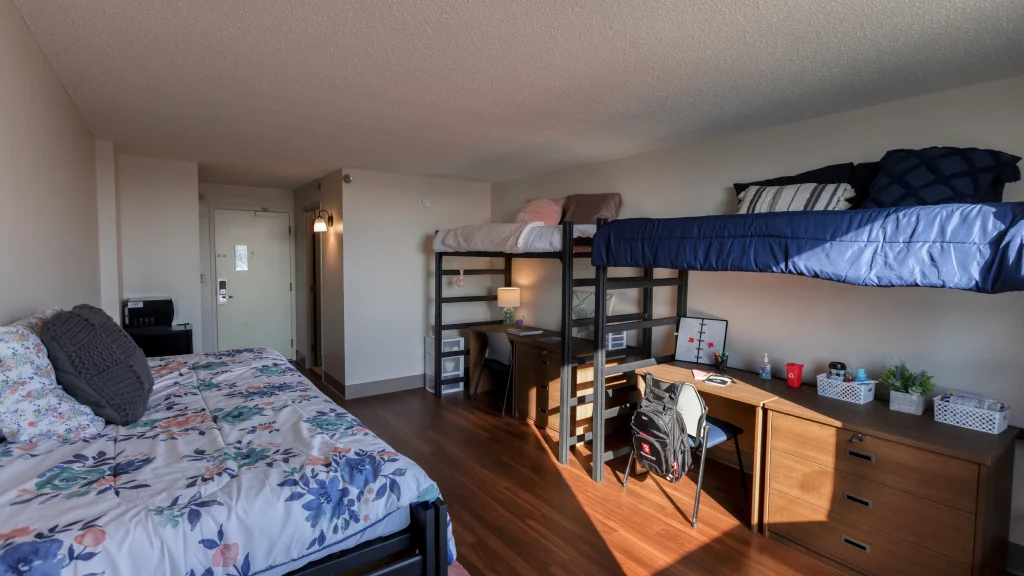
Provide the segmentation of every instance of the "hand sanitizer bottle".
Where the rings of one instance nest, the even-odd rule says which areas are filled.
[[[759,374],[762,379],[772,379],[771,370],[771,365],[769,361],[768,355],[769,354],[765,353],[764,359],[760,366],[760,374]]]

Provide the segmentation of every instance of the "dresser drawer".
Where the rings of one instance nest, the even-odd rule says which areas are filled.
[[[771,534],[780,534],[867,573],[888,576],[914,576],[925,574],[932,576],[968,576],[971,572],[969,566],[869,527],[776,490],[770,490],[767,525]]]
[[[975,517],[970,514],[896,490],[777,451],[772,451],[768,483],[771,488],[850,519],[965,563],[972,562]]]
[[[928,451],[779,413],[772,412],[771,449],[831,468],[970,513],[975,513],[979,470],[976,464]]]

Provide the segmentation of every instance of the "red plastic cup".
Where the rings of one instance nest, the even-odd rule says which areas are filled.
[[[789,387],[798,388],[801,386],[802,380],[802,372],[804,365],[796,363],[786,363],[787,384]]]

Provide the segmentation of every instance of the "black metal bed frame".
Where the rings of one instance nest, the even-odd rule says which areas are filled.
[[[292,576],[332,576],[349,573],[357,569],[370,570],[362,573],[366,576],[443,576],[448,574],[447,528],[448,516],[446,504],[440,498],[430,502],[420,502],[410,506],[410,525],[401,531],[365,542],[355,547],[328,556],[303,566],[288,574]]]
[[[629,454],[633,448],[630,444],[614,450],[605,451],[605,421],[618,412],[604,409],[605,399],[610,396],[605,384],[608,377],[623,374],[629,375],[639,369],[674,360],[674,354],[653,357],[652,342],[653,328],[663,326],[678,326],[679,319],[687,315],[688,275],[687,270],[678,270],[675,278],[654,278],[654,268],[643,268],[643,276],[608,278],[608,266],[595,266],[595,313],[593,318],[595,337],[592,432],[593,436],[591,476],[595,482],[603,481],[604,463],[617,457]],[[641,330],[642,360],[610,366],[606,365],[607,357],[605,336],[610,329],[619,332]],[[633,321],[623,322],[618,321],[619,316],[608,316],[606,309],[607,290],[642,289],[642,317]],[[676,286],[676,315],[658,318],[653,318],[653,288]],[[609,221],[600,218],[597,223],[598,229]]]
[[[644,269],[643,276],[607,279],[607,267],[595,268],[595,279],[574,279],[574,259],[591,257],[591,252],[576,252],[575,247],[592,247],[593,238],[574,238],[572,222],[562,222],[562,249],[557,252],[529,253],[473,252],[435,252],[435,272],[434,343],[433,356],[436,396],[440,398],[444,385],[468,382],[465,368],[463,376],[441,380],[441,362],[443,358],[470,355],[468,350],[441,352],[441,336],[444,331],[500,324],[500,320],[443,324],[443,305],[451,303],[496,301],[497,295],[442,297],[443,277],[459,275],[460,270],[444,270],[443,257],[467,257],[500,258],[504,260],[504,268],[463,270],[464,275],[504,275],[504,286],[512,286],[512,260],[519,258],[559,259],[562,265],[560,334],[561,346],[558,461],[562,466],[569,462],[571,445],[592,442],[592,479],[598,481],[603,480],[603,466],[606,461],[629,453],[628,447],[605,451],[605,420],[624,413],[624,407],[620,406],[605,410],[605,400],[633,390],[625,387],[606,390],[605,385],[606,377],[631,372],[636,369],[671,360],[672,355],[652,359],[652,335],[654,327],[678,324],[678,318],[686,314],[686,272],[681,270],[678,278],[655,279],[653,268]],[[641,313],[607,316],[605,308],[607,289],[643,289]],[[677,286],[677,315],[665,318],[653,318],[653,290],[662,286]],[[595,287],[595,316],[588,319],[572,319],[572,295],[575,287]],[[640,347],[613,351],[610,355],[606,349],[605,336],[609,328],[617,332],[640,330]],[[574,357],[572,349],[572,328],[590,326],[595,328],[595,352],[591,355]],[[594,364],[594,393],[577,397],[572,394],[574,366]],[[593,403],[592,432],[576,435],[570,422],[572,408]],[[640,356],[642,360],[606,367],[605,363],[611,359],[625,356]],[[599,227],[608,221],[598,220]]]

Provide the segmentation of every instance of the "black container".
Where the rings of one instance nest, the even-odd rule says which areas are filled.
[[[837,361],[829,362],[829,379],[843,381],[847,370],[847,367],[845,363]]]

